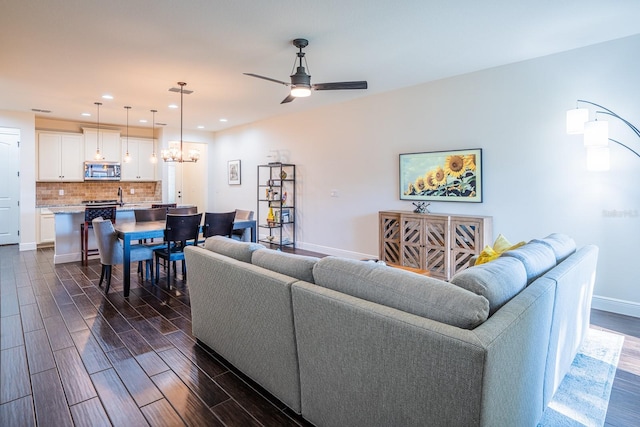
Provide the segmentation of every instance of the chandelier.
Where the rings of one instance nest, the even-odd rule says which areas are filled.
[[[184,153],[183,148],[183,97],[184,93],[189,94],[193,92],[189,90],[184,91],[185,82],[178,82],[179,88],[172,88],[168,91],[180,92],[180,137],[179,146],[176,144],[170,144],[168,149],[161,150],[161,156],[164,162],[176,162],[180,163],[187,162],[197,162],[200,157],[199,151],[194,149]]]

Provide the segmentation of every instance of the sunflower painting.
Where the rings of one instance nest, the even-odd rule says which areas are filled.
[[[482,202],[481,171],[481,149],[462,150],[418,153],[400,154],[400,199],[406,200],[450,201]]]

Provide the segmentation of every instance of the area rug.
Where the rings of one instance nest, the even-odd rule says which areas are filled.
[[[604,426],[611,390],[624,339],[623,336],[590,328],[587,338],[575,358],[571,367],[545,411],[538,426],[550,427],[597,426]]]

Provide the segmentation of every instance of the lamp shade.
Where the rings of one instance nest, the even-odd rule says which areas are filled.
[[[587,148],[587,159],[586,159],[588,171],[608,171],[610,168],[610,156],[609,147],[596,146],[592,146]]]
[[[298,86],[293,86],[290,93],[292,97],[306,97],[310,96],[311,92],[311,90],[308,86],[300,85],[296,85]]]
[[[595,121],[590,121],[585,123],[584,128],[584,147],[604,147],[608,146],[608,121]]]
[[[582,134],[584,131],[584,127],[585,123],[589,120],[589,112],[587,108],[576,108],[567,111],[566,116],[566,132],[569,134]]]

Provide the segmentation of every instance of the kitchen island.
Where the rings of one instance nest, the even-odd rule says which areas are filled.
[[[84,221],[85,204],[84,205],[70,206],[47,207],[54,215],[55,232],[54,249],[54,264],[69,263],[67,262],[81,261],[81,235],[80,226]],[[134,210],[146,208],[151,208],[151,204],[125,204],[121,206],[117,205],[116,219],[116,223],[135,222]],[[88,244],[89,249],[97,247],[94,232],[88,234],[89,239]]]

